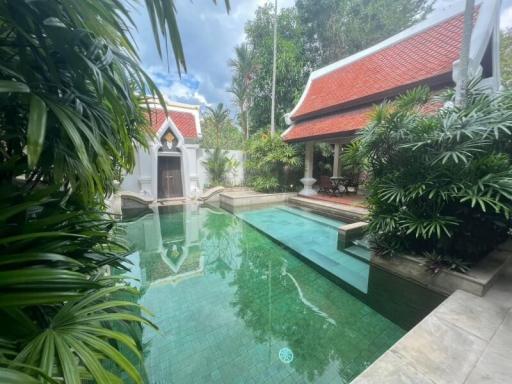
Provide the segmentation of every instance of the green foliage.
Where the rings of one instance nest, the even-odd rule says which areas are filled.
[[[213,150],[208,150],[209,158],[203,162],[209,174],[210,178],[210,185],[215,186],[224,185],[225,183],[227,174],[234,168],[238,166],[237,162],[229,157],[226,152],[217,147]]]
[[[500,46],[501,74],[503,85],[509,88],[512,86],[512,27],[506,31],[502,31],[501,34]]]
[[[238,128],[234,126],[229,114],[229,112],[221,102],[214,108],[209,108],[202,124],[202,137],[201,146],[204,148],[210,149],[219,147],[225,150],[239,150],[243,148],[244,139],[242,134]]]
[[[289,112],[299,99],[307,79],[308,64],[305,59],[302,29],[297,17],[297,11],[293,8],[281,10],[278,15],[276,103],[276,126],[278,131],[286,129],[284,114]],[[268,4],[256,10],[255,18],[246,25],[247,42],[253,51],[254,63],[254,77],[251,81],[251,96],[252,100],[250,111],[251,133],[270,127],[272,76],[273,46],[273,34],[272,29],[274,14],[273,7]]]
[[[361,0],[297,0],[295,6],[279,10],[277,29],[276,118],[277,130],[281,131],[287,128],[284,115],[290,112],[298,101],[304,89],[308,75],[312,70],[340,59],[374,44],[402,30],[424,17],[431,9],[431,0],[377,0],[373,1]],[[273,25],[274,13],[273,4],[269,3],[258,8],[253,19],[246,24],[246,41],[236,48],[235,57],[230,63],[234,70],[230,90],[233,94],[239,111],[240,125],[252,133],[268,128],[270,123],[273,47]]]
[[[512,117],[512,96],[510,92],[490,96],[478,88],[478,82],[472,82],[469,91],[467,105],[463,107],[444,108],[434,115],[426,115],[420,111],[427,98],[427,91],[421,88],[407,93],[394,102],[387,102],[375,108],[372,122],[362,133],[360,139],[363,153],[367,157],[370,180],[368,184],[369,194],[370,221],[369,230],[375,243],[385,252],[403,251],[419,253],[434,252],[442,257],[448,256],[466,261],[476,261],[505,239],[510,225],[509,219],[512,207],[512,167],[510,160]]]
[[[239,111],[238,116],[239,122],[246,139],[249,137],[250,117],[249,115],[252,104],[253,93],[252,84],[257,67],[253,49],[247,44],[247,43],[243,43],[236,47],[235,50],[236,57],[230,60],[229,64],[233,71],[232,83],[228,91],[232,93]]]
[[[306,53],[311,64],[314,68],[334,62],[379,42],[397,33],[420,20],[431,10],[432,1],[428,0],[326,0],[296,0],[296,6],[300,22],[304,31]]]
[[[128,249],[117,237],[113,229],[114,222],[100,213],[83,209],[79,201],[73,201],[73,197],[61,192],[51,192],[47,187],[28,194],[21,189],[4,187],[1,194],[0,236],[0,267],[0,349],[14,347],[6,358],[0,360],[0,365],[20,370],[27,374],[36,374],[40,371],[50,377],[64,377],[66,383],[79,383],[82,378],[93,377],[98,383],[120,381],[114,374],[107,371],[102,364],[106,361],[113,361],[136,382],[142,382],[141,377],[132,363],[114,347],[118,342],[128,346],[141,358],[134,340],[122,332],[112,330],[113,324],[120,322],[149,324],[147,320],[140,317],[135,303],[117,299],[117,292],[124,290],[136,296],[137,292],[116,284],[123,281],[105,276],[101,268],[106,267],[126,269],[124,256]],[[78,366],[86,367],[82,373]]]
[[[296,171],[301,166],[301,157],[299,156],[295,147],[286,143],[277,135],[270,135],[263,133],[259,133],[250,138],[246,143],[246,157],[245,167],[248,179],[248,185],[257,191],[266,192],[276,192],[281,191],[294,190],[298,183]]]
[[[444,269],[446,269],[462,273],[465,273],[469,271],[469,267],[468,263],[458,258],[454,258],[450,256],[446,255],[441,255],[433,253],[425,253],[426,262],[427,270],[434,274],[438,273]]]
[[[352,185],[358,185],[361,180],[366,164],[366,160],[362,151],[362,144],[360,140],[354,140],[344,148],[341,156],[341,175],[347,177],[350,181]]]
[[[138,55],[129,31],[134,25],[130,12],[139,1],[83,0],[40,1],[24,0],[0,0],[0,184],[0,381],[8,383],[80,383],[86,381],[101,383],[121,383],[126,375],[136,384],[144,381],[139,367],[125,356],[128,352],[136,358],[141,358],[141,345],[134,337],[134,327],[151,324],[140,315],[142,308],[136,304],[137,292],[129,289],[123,276],[107,277],[109,269],[125,269],[127,246],[118,241],[113,219],[101,213],[105,198],[113,192],[121,173],[132,169],[135,161],[134,143],[146,147],[147,132],[144,108],[148,95],[163,100],[155,85],[140,66]],[[178,69],[186,69],[173,0],[144,0],[160,54],[162,42],[174,52]]]

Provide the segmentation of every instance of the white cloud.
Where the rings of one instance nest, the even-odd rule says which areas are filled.
[[[177,74],[162,69],[161,65],[152,65],[145,70],[150,75],[164,95],[167,99],[188,103],[204,105],[210,105],[205,96],[198,91],[200,80],[190,74],[185,74],[180,78]]]
[[[231,72],[227,62],[234,54],[234,47],[242,42],[245,36],[244,29],[245,23],[253,17],[257,7],[268,2],[267,0],[231,0],[232,9],[231,14],[227,14],[222,0],[215,6],[211,0],[195,1],[181,0],[176,2],[178,9],[178,21],[187,62],[188,73],[179,78],[176,71],[173,58],[169,58],[170,68],[168,69],[167,62],[160,59],[156,51],[150,26],[145,10],[139,10],[133,14],[139,31],[135,34],[143,64],[149,71],[168,98],[184,102],[211,104],[222,102],[226,105],[233,106],[232,97],[226,90],[231,80]],[[512,0],[503,0],[502,26],[512,27]],[[439,11],[459,0],[436,0],[436,9]],[[293,6],[295,0],[278,0],[279,8]]]
[[[183,84],[178,82],[174,82],[169,86],[164,86],[160,88],[162,93],[168,98],[172,100],[182,101],[187,102],[191,102],[195,101],[202,105],[208,105],[206,98],[196,90],[190,88]]]
[[[507,29],[512,28],[512,6],[510,6],[502,10],[502,11],[500,23],[500,28],[503,29]]]
[[[218,1],[216,7],[211,0],[205,0],[201,2],[194,2],[183,0],[177,2],[178,12],[177,16],[187,62],[188,73],[180,79],[176,71],[172,57],[168,71],[167,63],[160,59],[155,48],[149,22],[145,10],[135,13],[134,17],[138,27],[136,37],[144,67],[148,70],[167,97],[179,101],[206,104],[211,104],[222,102],[228,106],[232,106],[232,96],[226,91],[231,79],[231,72],[227,63],[234,53],[234,47],[244,40],[244,24],[253,17],[258,6],[265,4],[267,0],[235,0],[231,1],[232,8],[229,16],[226,12],[223,1]],[[294,5],[294,0],[278,0],[279,8],[288,7]]]
[[[502,0],[501,18],[500,23],[500,28],[503,29],[512,28],[512,0]],[[465,0],[436,0],[434,4],[434,8],[439,11],[441,11],[447,8],[456,3],[461,3]]]

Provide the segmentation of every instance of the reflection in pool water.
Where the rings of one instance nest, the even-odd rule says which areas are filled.
[[[139,301],[154,313],[154,320],[160,331],[144,330],[145,362],[150,383],[318,383],[349,382],[404,334],[404,328],[410,327],[442,299],[438,296],[404,285],[408,282],[389,283],[388,276],[370,269],[367,295],[342,288],[302,262],[299,258],[235,216],[216,208],[186,205],[164,208],[125,225],[127,238],[135,243],[137,251],[130,256],[134,264],[132,273],[139,278],[143,295]],[[412,301],[405,303],[397,298],[393,285],[399,290],[410,289]],[[370,307],[378,308],[383,315]]]

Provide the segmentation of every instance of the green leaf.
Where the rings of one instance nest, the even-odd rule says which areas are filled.
[[[44,262],[61,262],[66,264],[70,264],[76,266],[83,266],[83,264],[76,260],[72,258],[54,253],[45,253],[32,252],[28,253],[24,253],[0,256],[0,266],[3,266],[13,264],[26,263],[31,262],[35,263]]]
[[[99,338],[88,335],[84,333],[79,333],[81,334],[77,334],[77,338],[81,339],[84,343],[88,345],[93,349],[100,351],[103,355],[109,358],[113,361],[131,377],[138,384],[142,383],[142,378],[137,370],[124,355],[104,341]]]
[[[46,290],[41,290],[38,292],[1,293],[0,296],[0,307],[20,307],[32,305],[51,304],[55,304],[70,300],[82,298],[84,294],[68,291],[70,290],[53,292]]]
[[[109,381],[108,375],[106,370],[102,366],[100,362],[93,351],[82,343],[71,336],[63,336],[64,341],[72,348],[73,348],[81,360],[98,383],[108,383]]]
[[[5,368],[0,368],[0,382],[3,384],[41,384],[41,382],[35,378],[24,373],[13,369]]]
[[[31,96],[30,107],[27,136],[27,152],[29,168],[33,169],[36,165],[38,161],[43,148],[46,131],[47,119],[47,107],[43,100],[34,94]]]
[[[22,93],[26,93],[30,92],[30,88],[25,84],[20,82],[3,80],[0,80],[0,93],[5,92]]]
[[[59,359],[60,366],[63,373],[64,378],[66,384],[80,384],[81,382],[79,375],[78,365],[75,357],[68,346],[64,342],[61,338],[55,338],[55,345]]]

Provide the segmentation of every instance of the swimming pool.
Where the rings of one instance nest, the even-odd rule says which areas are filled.
[[[306,263],[303,257],[332,257],[335,262],[347,255],[339,255],[332,237],[338,222],[287,207],[273,207],[240,213],[235,216],[219,208],[185,205],[162,208],[126,225],[126,237],[135,244],[136,251],[129,257],[134,264],[132,274],[138,278],[143,294],[139,302],[151,310],[159,330],[145,329],[143,335],[145,365],[150,383],[348,383],[399,339],[410,327],[443,299],[439,296],[383,274],[367,264],[348,259],[338,265],[347,267],[349,280],[344,283],[343,277],[329,278]],[[401,300],[402,296],[412,296],[410,302]],[[297,233],[313,234],[309,239]],[[272,238],[263,232],[273,233]]]

